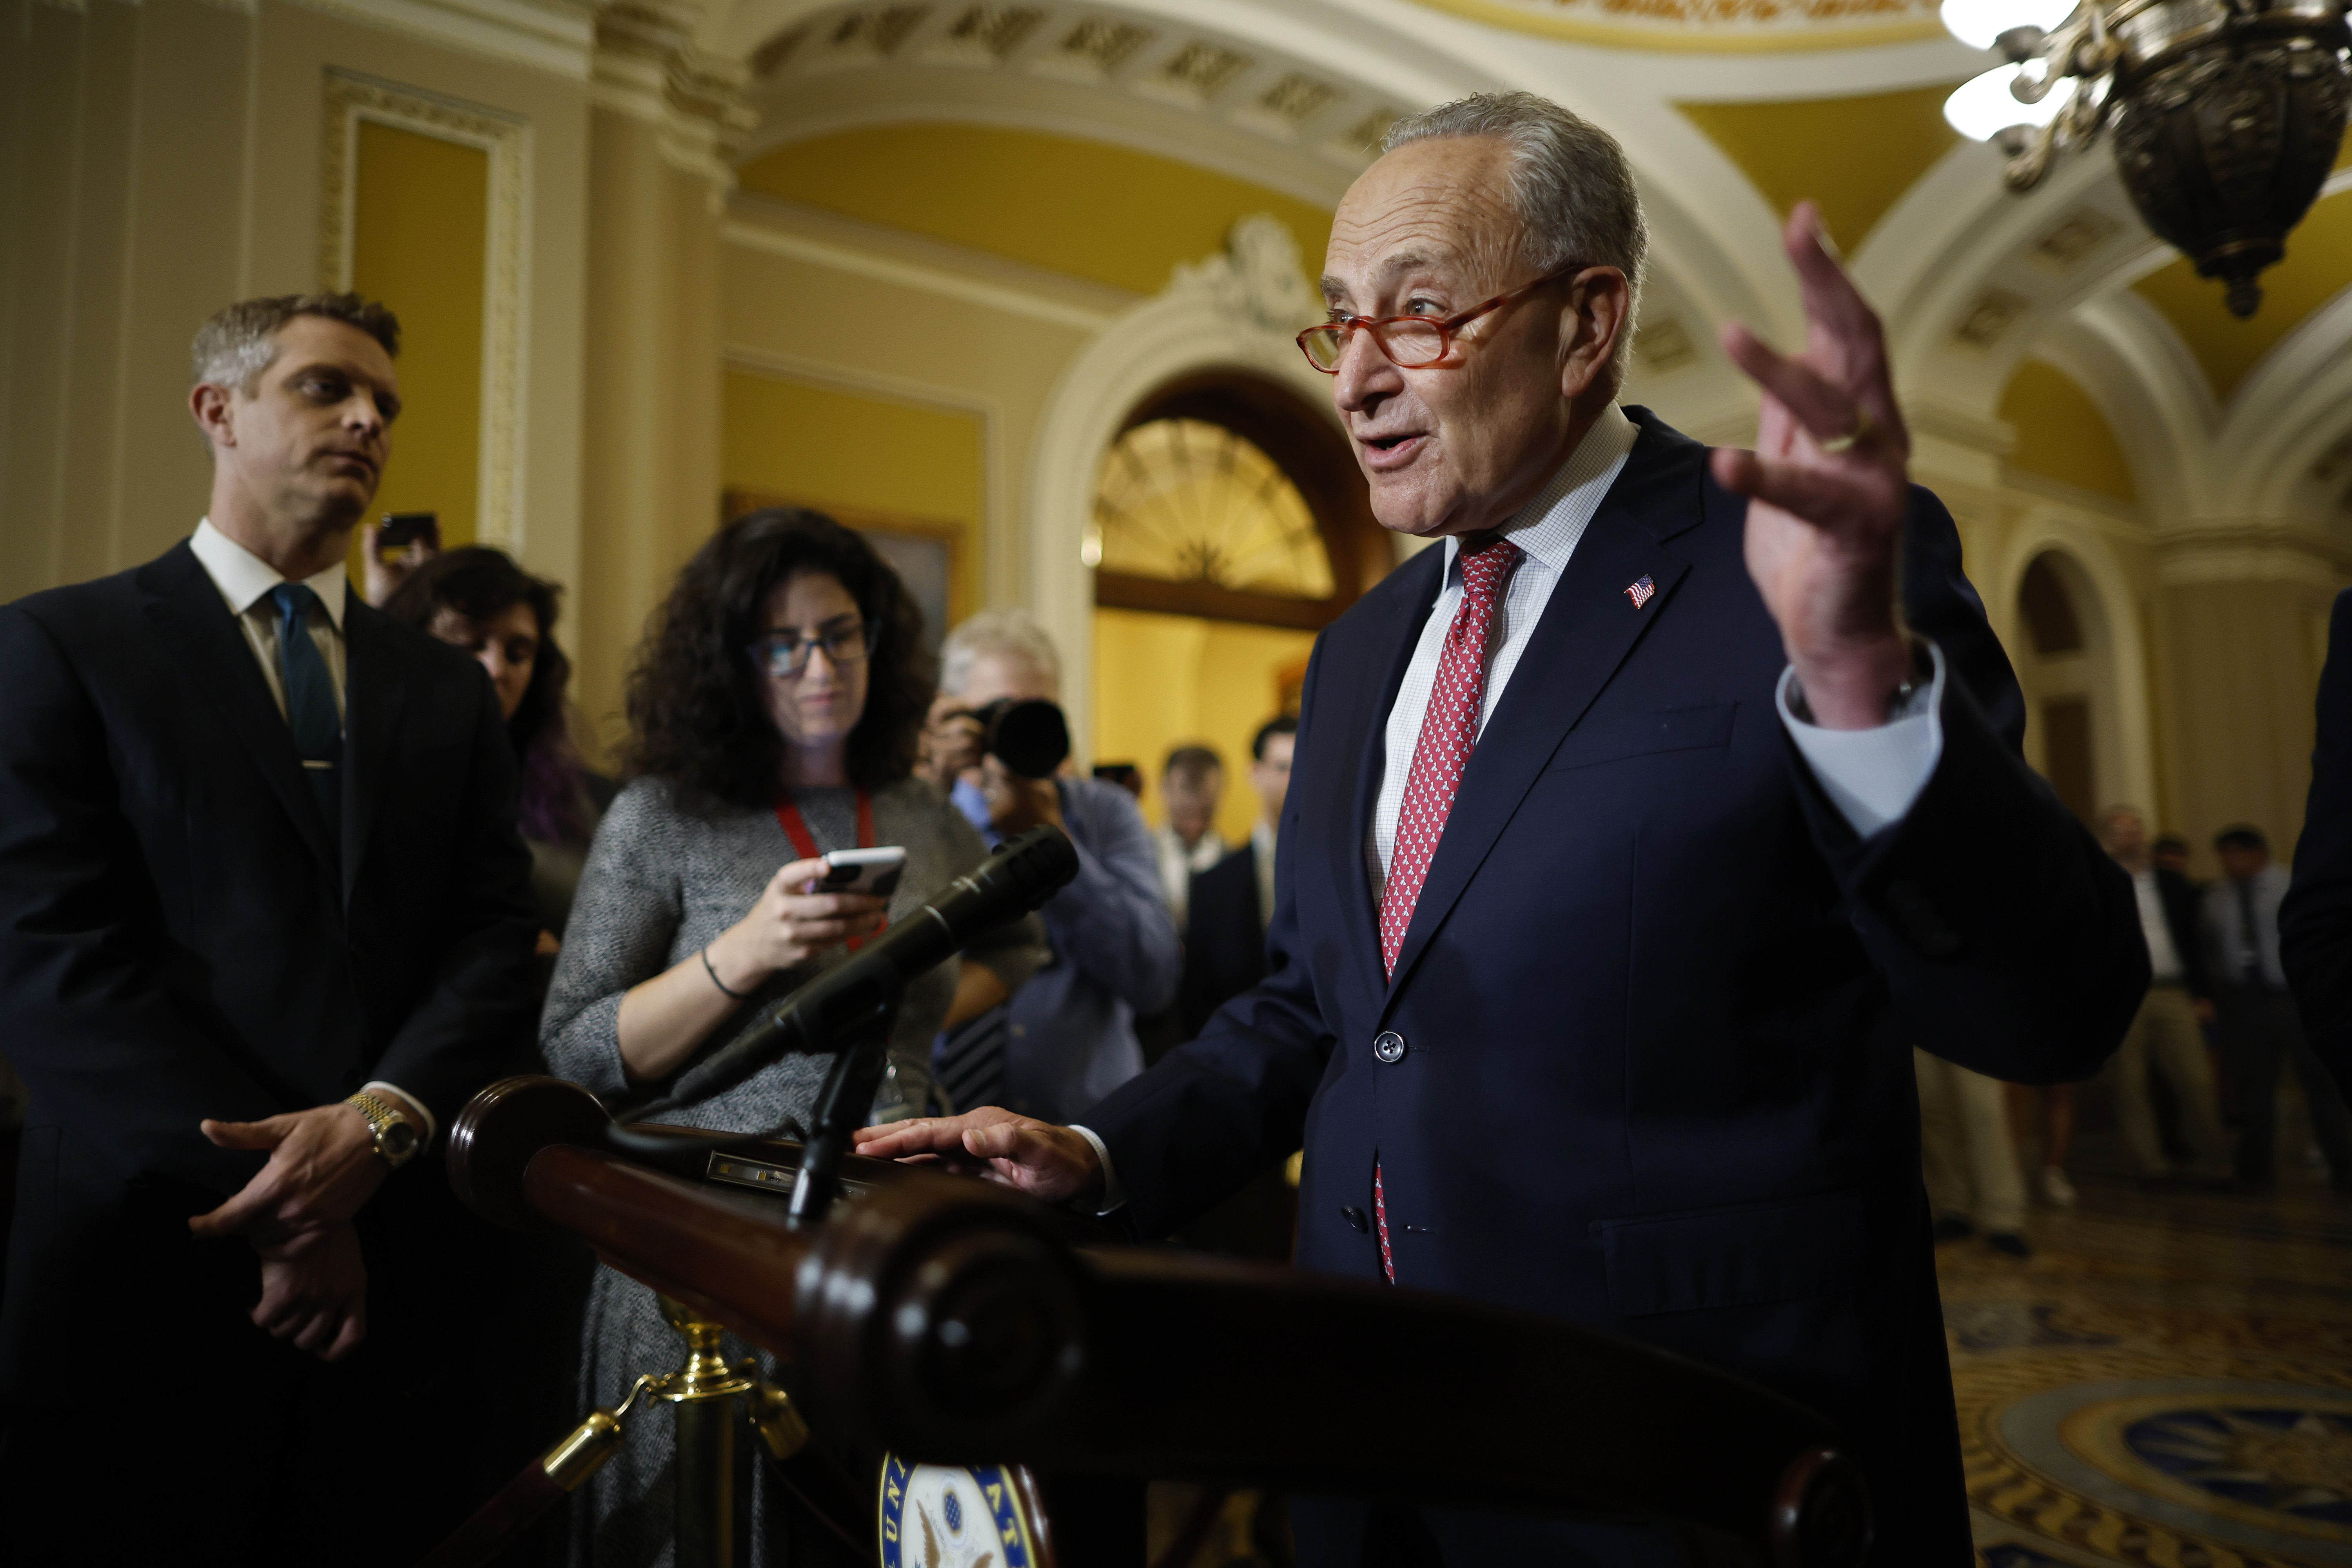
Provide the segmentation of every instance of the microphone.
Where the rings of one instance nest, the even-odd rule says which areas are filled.
[[[987,931],[1036,910],[1076,877],[1080,864],[1074,846],[1060,829],[1042,825],[1011,841],[918,911],[862,945],[857,953],[782,999],[758,1026],[682,1073],[667,1096],[626,1116],[630,1122],[647,1120],[731,1089],[788,1051],[822,1052],[887,1029],[908,984]],[[614,1128],[611,1135],[623,1145],[648,1152],[676,1150],[680,1140]]]

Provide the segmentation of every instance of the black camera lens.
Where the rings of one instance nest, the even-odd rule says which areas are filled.
[[[1045,700],[999,699],[973,711],[983,727],[985,749],[1014,774],[1033,780],[1053,776],[1071,754],[1071,742],[1066,718],[1057,705]]]

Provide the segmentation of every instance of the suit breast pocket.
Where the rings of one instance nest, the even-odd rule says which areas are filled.
[[[1852,1192],[1678,1214],[1599,1221],[1611,1295],[1621,1315],[1639,1317],[1725,1307],[1750,1306],[1832,1295],[1854,1289],[1860,1281],[1865,1245],[1865,1213],[1862,1194]]]
[[[1612,717],[1571,730],[1554,753],[1546,772],[1561,773],[1634,757],[1669,752],[1726,748],[1729,745],[1739,704],[1735,701],[1661,710],[1644,714]]]

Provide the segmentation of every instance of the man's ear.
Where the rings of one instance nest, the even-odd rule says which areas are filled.
[[[229,388],[212,383],[199,383],[190,391],[189,405],[191,415],[210,447],[235,446],[233,412],[234,399]]]
[[[1561,312],[1562,360],[1562,395],[1571,400],[1582,396],[1597,384],[1605,385],[1612,396],[1630,348],[1630,287],[1622,270],[1603,266],[1587,270],[1574,281],[1572,297]]]

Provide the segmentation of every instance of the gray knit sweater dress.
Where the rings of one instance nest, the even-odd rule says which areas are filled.
[[[747,914],[780,867],[800,858],[771,810],[724,809],[705,815],[679,807],[664,781],[642,777],[619,794],[597,831],[574,901],[541,1022],[541,1043],[550,1070],[612,1100],[649,1099],[659,1086],[629,1082],[617,1045],[617,1016],[624,993],[695,954]],[[673,1406],[658,1403],[632,1415],[624,1447],[576,1496],[571,1560],[597,1568],[664,1568],[672,1562]],[[684,1344],[663,1320],[652,1290],[602,1266],[591,1284],[583,1327],[582,1408],[615,1405],[640,1373],[671,1371],[684,1361]],[[876,842],[907,848],[905,873],[889,904],[889,919],[902,921],[987,854],[978,833],[926,784],[908,779],[873,795]],[[716,1130],[768,1132],[788,1117],[807,1125],[832,1058],[789,1055],[733,1089],[680,1112],[674,1120]],[[815,1567],[839,1558],[841,1547],[769,1478],[762,1460],[751,1466],[751,1560]],[[910,985],[888,1048],[900,1096],[919,1107],[929,1084],[929,1047],[955,993],[955,965],[944,964]],[[1015,988],[1051,956],[1034,916],[976,942],[966,952]],[[796,790],[793,798],[821,851],[856,847],[855,792],[837,788]],[[709,1037],[704,1052],[744,1033],[760,1009],[847,956],[839,947],[800,968],[773,976]],[[730,1358],[753,1352],[730,1334]]]

